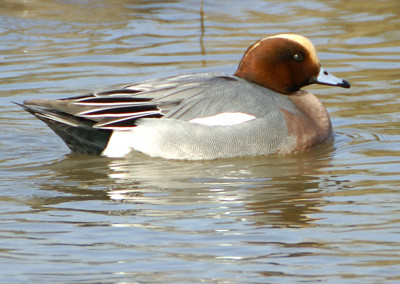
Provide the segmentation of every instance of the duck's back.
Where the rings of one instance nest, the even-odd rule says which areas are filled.
[[[143,84],[128,86],[128,89],[144,90],[139,96],[153,98],[152,102],[156,103],[165,115],[161,119],[145,118],[136,121],[137,127],[126,133],[116,133],[105,152],[106,155],[114,155],[112,145],[119,145],[121,140],[132,141],[131,147],[152,156],[160,156],[165,158],[186,159],[205,159],[267,154],[288,153],[295,151],[296,138],[290,135],[283,110],[296,115],[300,114],[295,105],[285,96],[237,77],[223,74],[203,73],[167,78],[163,80],[150,81]]]

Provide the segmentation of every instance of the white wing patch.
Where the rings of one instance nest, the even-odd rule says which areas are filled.
[[[256,117],[252,115],[246,113],[236,112],[225,112],[227,113],[222,113],[207,117],[194,118],[188,122],[199,124],[211,126],[224,126],[235,125],[248,121],[255,119]]]

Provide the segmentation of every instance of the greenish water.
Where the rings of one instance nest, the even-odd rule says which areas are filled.
[[[3,0],[0,9],[0,247],[0,283],[305,283],[398,283],[400,279],[400,78],[400,2],[396,0],[380,1],[203,1],[163,1],[93,0],[79,1],[31,0],[21,1]],[[33,98],[58,98],[113,88],[157,76],[215,70],[232,73],[246,48],[260,38],[282,32],[304,34],[312,40],[326,69],[352,83],[350,90],[320,86],[307,88],[319,97],[329,111],[335,131],[335,140],[305,153],[291,156],[263,157],[194,162],[154,159],[137,153],[124,160],[69,153],[67,147],[42,123],[11,103]]]

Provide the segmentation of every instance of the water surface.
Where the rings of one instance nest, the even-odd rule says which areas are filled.
[[[199,283],[398,283],[400,279],[400,191],[400,78],[400,2],[396,0],[378,1],[207,1],[110,1],[3,0],[0,11],[0,206],[0,282],[5,283]],[[315,86],[307,88],[317,95],[328,109],[335,131],[334,139],[318,148],[296,155],[188,162],[163,160],[135,153],[124,160],[74,154],[42,123],[10,102],[36,98],[58,98],[114,88],[153,77],[190,72],[217,71],[233,73],[243,53],[250,44],[263,37],[282,32],[291,32],[305,35],[314,41],[325,69],[352,82],[352,89]]]

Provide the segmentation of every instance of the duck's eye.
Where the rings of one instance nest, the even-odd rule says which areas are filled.
[[[294,54],[293,59],[294,57],[294,60],[301,62],[299,61],[303,61],[304,58],[302,54],[301,53],[298,53]]]

